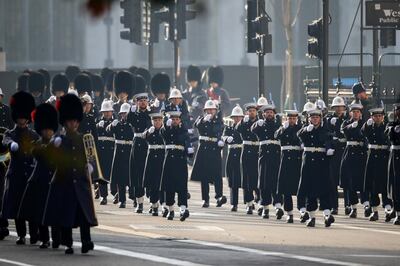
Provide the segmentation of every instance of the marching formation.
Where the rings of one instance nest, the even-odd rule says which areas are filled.
[[[170,77],[164,73],[150,74],[146,69],[133,67],[118,72],[105,68],[98,74],[82,71],[77,66],[69,66],[64,73],[56,74],[51,80],[47,70],[27,71],[17,79],[17,92],[10,98],[10,106],[0,103],[0,127],[2,138],[0,161],[0,240],[8,236],[8,220],[14,219],[18,236],[17,245],[25,244],[28,224],[31,245],[40,241],[40,248],[53,247],[66,246],[65,254],[73,254],[72,228],[80,227],[83,254],[94,249],[89,228],[98,225],[93,198],[100,199],[100,205],[106,205],[109,192],[113,197],[113,203],[120,208],[129,208],[128,199],[132,200],[134,211],[139,214],[145,212],[146,197],[149,199],[149,214],[172,220],[177,216],[181,222],[190,217],[188,180],[199,181],[201,188],[202,208],[210,208],[210,183],[214,186],[216,208],[228,203],[227,195],[223,194],[223,176],[227,176],[230,193],[229,200],[232,212],[238,212],[240,187],[248,216],[255,211],[264,219],[270,219],[270,210],[279,221],[286,215],[286,223],[295,223],[293,197],[296,199],[300,222],[311,228],[316,225],[316,211],[322,210],[325,227],[331,227],[339,208],[339,186],[343,189],[345,214],[352,218],[358,218],[357,206],[361,203],[366,217],[371,221],[379,220],[378,206],[385,208],[385,221],[400,225],[400,104],[394,105],[394,117],[390,122],[383,108],[371,108],[362,82],[352,86],[355,99],[348,107],[340,96],[335,97],[329,109],[322,100],[306,103],[303,112],[289,109],[280,115],[272,102],[261,96],[256,103],[232,107],[227,91],[222,88],[224,79],[222,68],[214,66],[207,69],[205,85],[200,68],[189,65],[187,72],[187,89],[183,91],[171,87]],[[188,165],[193,165],[191,173]]]

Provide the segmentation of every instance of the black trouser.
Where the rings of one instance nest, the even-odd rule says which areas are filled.
[[[359,199],[358,196],[357,191],[349,190],[347,192],[349,203],[349,205],[354,205],[359,203]],[[361,203],[365,203],[364,202],[369,200],[368,193],[366,192],[362,192],[361,191],[360,196]]]
[[[336,209],[337,211],[339,204],[339,195],[338,191],[337,186],[334,185],[331,192],[331,200],[333,209]]]
[[[149,195],[148,195],[150,199],[150,203],[154,204],[158,202],[160,198],[160,193],[159,189],[155,188],[149,188],[145,190],[147,191]]]
[[[261,199],[262,201],[261,190],[257,188],[254,190],[255,195],[254,196],[254,201],[258,203],[260,203]]]
[[[114,197],[118,192],[118,185],[114,182],[110,182],[110,192]]]
[[[117,186],[118,188],[118,192],[119,202],[124,203],[126,202],[126,187],[127,186],[118,184]],[[131,186],[129,189],[129,193],[131,193]]]
[[[399,212],[400,212],[400,201],[396,200],[393,200],[393,205],[394,211]]]
[[[290,195],[284,195],[284,210],[288,212],[291,211],[293,211],[293,203],[292,196]]]
[[[55,226],[52,226],[51,229],[51,236],[53,243],[57,243],[60,244],[61,242],[61,232],[59,228]]]
[[[73,243],[72,232],[72,228],[61,228],[61,244],[68,247],[72,247]],[[80,228],[81,241],[82,243],[86,242],[90,242],[91,240],[90,230],[90,226],[87,224],[83,225],[81,225]]]
[[[159,200],[160,204],[162,204],[166,202],[166,195],[165,191],[159,191]]]
[[[376,207],[380,205],[380,201],[379,194],[377,193],[371,193],[370,196],[370,206],[372,207]],[[387,197],[387,193],[383,193],[381,194],[382,200],[382,205],[383,209],[386,205],[388,205],[392,206],[392,201]]]
[[[223,189],[222,178],[217,178],[214,183],[215,195],[215,199],[218,199],[223,196]],[[202,200],[209,202],[210,198],[209,193],[210,188],[209,187],[209,183],[206,181],[201,181],[201,186]]]
[[[187,192],[187,190],[184,190],[177,192],[178,196],[178,206],[184,206],[188,207]],[[166,205],[169,206],[173,206],[175,203],[175,193],[174,191],[170,192],[171,191],[167,191],[165,192],[166,198]]]
[[[108,184],[99,184],[100,196],[103,198],[107,198],[108,194]]]
[[[299,211],[302,208],[306,208],[306,198],[302,196],[297,196],[297,207]]]
[[[18,237],[26,237],[27,230],[26,229],[26,221],[24,220],[19,219],[15,219],[15,224]],[[37,224],[33,222],[28,222],[29,232],[31,239],[38,239],[39,237],[39,228]]]
[[[314,211],[318,210],[318,198],[316,197],[310,197],[312,198],[307,197],[306,200],[306,207],[307,211]],[[319,198],[320,208],[323,210],[329,209],[329,211],[332,207],[332,205],[330,202],[329,195],[324,195],[326,196],[322,196]]]
[[[271,203],[274,205],[278,203],[282,203],[282,195],[272,193],[270,189],[261,189],[261,198],[260,205],[265,206],[267,206],[271,204]]]
[[[253,190],[250,190],[243,188],[244,203],[248,203],[254,200],[254,197]]]
[[[348,189],[344,188],[343,187],[344,202],[344,207],[346,207],[350,206],[349,195]]]
[[[0,218],[0,228],[7,228],[9,226],[8,221],[7,219]]]
[[[50,238],[49,234],[49,230],[48,226],[44,226],[42,225],[40,226],[39,227],[39,239],[40,241],[45,243],[49,242]]]
[[[144,196],[145,195],[145,191],[143,187],[135,187],[134,190],[135,193],[134,194],[135,198],[140,198]]]
[[[230,188],[230,204],[235,206],[238,205],[239,195],[239,188]]]

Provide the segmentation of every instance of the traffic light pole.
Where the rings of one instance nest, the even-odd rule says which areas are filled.
[[[329,88],[329,72],[328,74],[329,66],[329,33],[329,0],[323,0],[323,53],[322,60],[323,65],[322,92],[322,97],[325,103],[328,104],[329,96],[328,90]]]
[[[179,85],[180,73],[180,55],[179,40],[174,40],[174,83],[177,89],[180,89]]]
[[[148,46],[148,69],[150,73],[152,73],[154,66],[154,47],[152,43],[149,43]]]
[[[258,96],[261,97],[262,95],[266,95],[265,92],[264,74],[264,55],[262,54],[258,54],[258,84],[259,82],[258,91]]]

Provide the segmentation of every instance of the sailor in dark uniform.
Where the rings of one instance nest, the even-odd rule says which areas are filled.
[[[59,226],[61,233],[62,245],[66,246],[65,254],[73,254],[73,246],[72,229],[80,226],[81,243],[82,242],[81,252],[86,253],[94,249],[94,245],[91,240],[90,227],[98,225],[94,207],[90,176],[93,171],[93,166],[87,163],[82,135],[79,134],[77,130],[80,122],[83,118],[83,108],[80,100],[76,95],[68,94],[60,98],[59,104],[57,104],[59,115],[60,124],[64,126],[67,134],[54,138],[51,142],[56,149],[57,156],[54,156],[57,169],[51,183],[43,220],[44,225]]]
[[[193,126],[198,130],[200,143],[197,151],[195,157],[193,168],[191,175],[191,180],[201,182],[201,188],[203,204],[202,208],[209,208],[209,185],[210,183],[214,184],[215,192],[215,198],[217,201],[217,207],[220,207],[228,201],[223,194],[222,173],[221,163],[222,165],[221,148],[225,145],[222,140],[223,124],[217,114],[217,106],[214,101],[208,100],[204,107],[204,115],[198,118]]]
[[[188,129],[189,134],[193,134],[193,128],[190,120],[190,116],[188,108],[186,101],[184,101],[182,94],[179,89],[173,88],[170,92],[168,99],[169,101],[166,106],[165,109],[166,112],[175,111],[180,111],[181,113],[181,119],[184,126],[184,127]]]
[[[112,164],[114,153],[115,141],[114,136],[112,132],[106,130],[109,125],[113,122],[113,102],[109,100],[105,100],[101,105],[100,111],[102,116],[96,126],[97,128],[98,140],[97,145],[99,160],[103,175],[106,180],[109,181],[111,180],[111,176]],[[99,205],[107,205],[108,185],[101,183],[99,186],[101,200]],[[115,186],[115,184],[112,185]]]
[[[129,162],[132,146],[132,142],[134,135],[132,127],[127,121],[127,117],[131,107],[129,103],[124,103],[121,107],[119,113],[119,119],[114,120],[111,124],[107,126],[106,130],[113,134],[115,141],[115,145],[112,163],[111,178],[111,184],[117,187],[117,191],[119,196],[118,199],[120,203],[119,208],[126,208],[126,188],[129,184],[130,180],[129,176],[130,172]]]
[[[130,164],[130,188],[134,188],[134,194],[130,190],[130,195],[131,199],[136,199],[138,204],[136,209],[136,213],[143,213],[143,206],[145,193],[143,185],[143,176],[147,152],[147,143],[143,137],[145,130],[151,126],[151,119],[149,115],[150,111],[148,93],[145,92],[145,80],[140,76],[134,77],[135,81],[136,94],[134,97],[135,103],[132,107],[128,115],[128,123],[130,123],[133,129],[134,133],[133,145],[131,153]]]
[[[376,221],[379,219],[378,212],[378,207],[380,204],[379,194],[382,194],[382,205],[385,210],[386,218],[386,222],[391,221],[392,207],[392,202],[387,196],[387,168],[389,156],[389,147],[390,149],[389,140],[385,133],[386,125],[384,122],[384,108],[376,108],[370,110],[371,116],[363,126],[361,130],[363,134],[368,140],[368,154],[365,171],[364,182],[364,191],[368,192],[372,213],[369,217],[369,221]]]
[[[149,212],[154,216],[158,216],[158,212],[160,195],[160,185],[163,165],[165,154],[165,149],[164,140],[161,133],[161,129],[163,125],[163,121],[164,115],[160,113],[151,113],[150,116],[152,120],[152,126],[145,131],[144,137],[148,144],[148,148],[143,179],[143,185],[149,195],[150,199],[151,207]]]
[[[395,215],[394,225],[400,225],[400,185],[399,187],[400,179],[400,104],[398,103],[394,105],[394,121],[387,125],[386,133],[391,143],[389,160],[388,169],[388,194],[389,198],[393,201],[393,212]]]
[[[150,105],[152,110],[152,112],[159,112],[164,113],[165,111],[166,106],[169,102],[167,101],[171,85],[170,79],[168,75],[167,74],[162,72],[163,73],[158,73],[152,77],[151,82],[151,89],[154,99],[151,103]]]
[[[331,147],[331,136],[326,128],[322,127],[322,114],[321,110],[314,110],[309,112],[310,118],[310,124],[304,127],[297,133],[304,146],[304,150],[301,169],[301,174],[298,191],[298,196],[306,197],[306,206],[308,213],[309,211],[310,219],[305,223],[309,227],[315,227],[315,213],[318,209],[318,200],[324,215],[325,225],[328,228],[335,220],[331,213],[331,206],[329,193],[331,188],[330,183],[328,163],[328,157],[333,155],[334,151]]]
[[[281,148],[281,154],[279,171],[278,175],[277,194],[280,195],[284,195],[284,209],[287,213],[287,223],[293,223],[293,203],[292,196],[296,195],[299,183],[302,159],[302,152],[300,140],[297,135],[297,133],[302,127],[302,126],[298,119],[298,110],[287,110],[286,113],[287,119],[279,129],[275,133],[275,138],[280,140]],[[299,210],[305,206],[298,206]]]
[[[236,129],[236,125],[243,119],[244,115],[242,108],[238,104],[232,111],[229,122],[225,127],[223,134],[223,138],[226,144],[228,144],[228,154],[226,164],[226,174],[228,179],[228,183],[230,190],[230,197],[231,211],[236,213],[239,199],[239,188],[241,188],[242,174],[241,160],[242,148],[243,148],[242,139],[240,133]]]
[[[188,132],[182,125],[180,117],[180,112],[175,111],[168,113],[169,117],[161,131],[166,144],[166,153],[163,167],[161,183],[161,190],[166,192],[166,204],[169,210],[167,217],[168,220],[173,220],[175,213],[174,209],[175,199],[175,193],[178,193],[178,205],[180,208],[180,221],[183,221],[189,217],[188,202],[187,195],[188,197],[188,175],[187,156],[193,156],[194,151],[190,143]]]
[[[69,82],[65,74],[61,73],[55,75],[52,80],[52,85],[51,89],[52,95],[46,102],[51,104],[54,106],[56,105],[56,101],[61,97],[66,94],[68,93],[69,83]]]
[[[362,104],[352,104],[350,107],[350,118],[344,121],[341,126],[341,130],[346,138],[346,147],[342,159],[340,173],[340,185],[347,193],[346,197],[347,197],[351,206],[351,211],[349,215],[350,218],[357,218],[357,204],[359,203],[357,192],[360,192],[361,202],[364,207],[364,216],[369,217],[372,211],[366,193],[364,193],[364,175],[367,156],[366,140],[361,131],[362,124],[362,117],[361,112],[363,108]]]
[[[33,145],[32,154],[36,162],[34,170],[28,181],[20,206],[18,215],[18,219],[26,220],[37,225],[39,230],[39,239],[41,243],[39,247],[43,249],[49,247],[50,242],[49,230],[47,226],[42,225],[43,216],[49,189],[49,185],[56,169],[55,166],[54,156],[56,156],[53,145],[48,145],[58,128],[58,114],[56,109],[50,104],[46,103],[38,106],[33,113],[32,117],[34,124],[34,130],[42,137]],[[59,229],[52,227],[53,248],[57,248],[60,244]]]
[[[280,142],[275,137],[275,133],[281,125],[275,118],[275,105],[269,104],[262,107],[261,111],[263,112],[263,119],[258,119],[258,121],[252,125],[251,130],[257,137],[260,144],[259,160],[258,161],[259,180],[258,189],[259,187],[261,197],[260,204],[263,208],[261,215],[265,219],[269,219],[269,205],[273,204],[276,211],[276,217],[279,221],[284,213],[282,207],[282,194],[276,194],[280,159]]]
[[[6,131],[2,142],[2,144],[10,149],[11,159],[10,164],[5,177],[5,188],[3,196],[3,204],[1,216],[4,219],[14,219],[18,237],[16,244],[21,245],[25,244],[26,228],[26,221],[17,217],[20,204],[27,182],[33,170],[34,166],[33,158],[31,152],[32,144],[40,137],[27,126],[31,120],[31,113],[35,107],[35,100],[28,92],[21,91],[14,94],[10,100],[11,116],[16,125],[12,130]],[[38,229],[37,224],[29,222],[30,243],[35,244],[38,240]]]
[[[245,105],[246,114],[241,122],[237,124],[236,129],[241,135],[243,142],[243,146],[241,158],[242,168],[242,185],[244,197],[244,203],[247,204],[247,214],[253,214],[254,206],[254,194],[257,189],[258,183],[258,164],[259,144],[257,136],[251,130],[251,126],[258,120],[257,113],[257,105],[254,103],[250,103]]]

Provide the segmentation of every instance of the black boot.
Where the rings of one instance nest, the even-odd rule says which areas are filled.
[[[74,251],[72,247],[66,247],[65,249],[65,253],[66,255],[70,255],[74,254]]]
[[[57,241],[54,241],[53,239],[52,244],[52,248],[54,249],[58,249],[60,245],[61,244]]]
[[[357,218],[357,209],[351,209],[351,211],[349,215],[349,218]]]
[[[224,204],[227,203],[227,198],[224,196],[221,197],[221,198],[217,200],[217,204],[216,207],[220,207]]]
[[[277,220],[281,220],[282,216],[283,218],[284,212],[282,209],[282,208],[277,208],[276,211],[276,218]]]
[[[338,209],[332,209],[331,212],[332,215],[338,215]]]
[[[262,216],[263,219],[269,219],[269,209],[263,209]]]
[[[385,216],[385,222],[389,222],[393,219],[396,218],[396,214],[394,210],[393,210],[389,213],[387,212]]]
[[[104,196],[100,202],[100,205],[107,205],[107,198],[105,197]]]
[[[82,242],[81,253],[83,253],[84,254],[89,252],[89,251],[94,249],[94,243],[91,241],[84,241],[86,242]]]
[[[209,208],[209,202],[208,201],[204,201],[202,207],[203,208]]]
[[[309,213],[307,212],[305,212],[300,218],[300,222],[303,223],[307,222],[306,221],[310,219]]]
[[[397,216],[394,221],[393,224],[396,225],[400,225],[400,216]]]
[[[138,207],[138,204],[135,198],[133,202],[133,207],[136,208]]]
[[[39,239],[38,235],[34,233],[33,235],[31,232],[30,237],[30,244],[33,245],[37,243]]]
[[[137,213],[143,213],[143,203],[139,203],[135,211]]]
[[[126,202],[121,202],[119,206],[119,208],[126,208]]]
[[[251,215],[253,214],[253,210],[252,206],[248,206],[246,209],[246,214]]]
[[[18,237],[16,241],[16,244],[19,245],[25,245],[26,241],[25,237]]]
[[[347,206],[345,208],[345,215],[350,215],[351,211],[351,207]]]
[[[293,215],[288,215],[286,221],[286,223],[290,223],[290,224],[294,223]]]
[[[307,220],[306,225],[308,227],[315,227],[315,218],[311,218]]]
[[[158,216],[158,207],[154,207],[153,209],[152,207],[152,213],[151,211],[152,216]]]
[[[46,242],[41,242],[39,248],[42,249],[46,249],[50,246],[50,242],[48,241]]]
[[[168,215],[168,211],[169,212],[168,208],[164,207],[163,208],[162,215],[165,219]]]
[[[257,214],[260,216],[262,216],[264,209],[264,207],[259,207],[257,211]]]
[[[169,211],[167,218],[169,220],[173,220],[174,218],[174,211]]]
[[[115,194],[113,200],[113,204],[118,204],[119,203],[119,199],[118,194],[119,193]]]
[[[231,210],[231,212],[237,212],[237,205],[232,205]]]
[[[330,227],[332,223],[336,222],[335,221],[334,216],[332,215],[328,215],[330,216],[325,216],[325,227]]]
[[[371,216],[372,212],[372,208],[369,206],[365,206],[364,209],[364,217],[365,217],[367,218]]]
[[[188,218],[190,214],[189,215],[189,210],[186,209],[183,213],[181,211],[180,216],[180,221],[182,221],[182,222],[186,220],[186,218]]]
[[[369,217],[369,221],[375,221],[379,220],[379,216],[377,211],[374,211]]]

